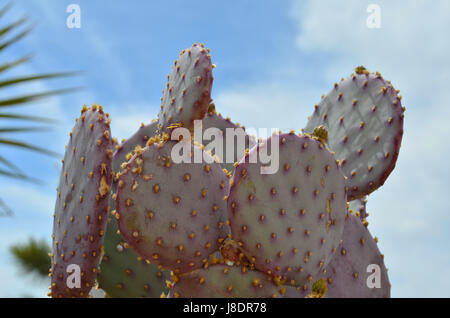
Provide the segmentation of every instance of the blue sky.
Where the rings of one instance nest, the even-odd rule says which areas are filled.
[[[17,0],[2,25],[27,13],[37,25],[31,35],[2,54],[0,64],[31,52],[34,56],[33,62],[9,72],[9,76],[56,71],[83,71],[75,78],[34,83],[10,90],[0,90],[0,98],[25,92],[73,86],[84,86],[83,90],[77,93],[48,99],[22,108],[22,112],[57,118],[61,123],[49,133],[17,135],[22,139],[47,147],[62,154],[75,118],[83,104],[101,103],[112,116],[112,131],[114,136],[125,138],[135,131],[141,122],[149,122],[157,116],[162,89],[171,66],[180,51],[195,42],[204,42],[211,50],[213,62],[218,66],[214,70],[213,97],[221,113],[246,126],[301,130],[321,94],[330,91],[334,82],[349,75],[357,65],[364,65],[370,70],[378,70],[400,90],[406,107],[405,133],[397,166],[385,185],[368,198],[369,228],[377,238],[388,268],[394,297],[449,297],[450,273],[449,233],[450,217],[446,198],[449,192],[450,170],[445,162],[450,150],[445,141],[449,136],[450,64],[448,57],[450,24],[450,3],[444,0],[422,1],[305,0],[263,1],[146,1],[142,0],[108,1]],[[57,159],[4,147],[0,150],[25,171],[45,181],[44,185],[36,185],[0,178],[0,196],[16,212],[13,217],[0,219],[0,297],[46,296],[48,283],[36,281],[19,271],[8,253],[8,247],[31,236],[50,240],[54,205],[60,165]],[[71,2],[81,6],[81,29],[66,28],[66,8]],[[366,28],[367,7],[370,2],[381,6],[381,29]]]

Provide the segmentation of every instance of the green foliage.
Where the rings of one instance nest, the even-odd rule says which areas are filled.
[[[10,247],[10,253],[14,256],[15,260],[19,263],[25,272],[33,273],[37,274],[42,277],[47,277],[51,266],[51,260],[49,255],[50,251],[50,248],[44,239],[39,241],[33,238],[29,238],[28,243],[17,244]]]

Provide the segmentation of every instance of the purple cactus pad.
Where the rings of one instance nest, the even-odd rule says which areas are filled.
[[[57,189],[57,197],[54,217],[53,234],[53,246],[51,274],[52,278],[51,293],[52,297],[87,297],[94,284],[97,273],[97,268],[101,258],[103,242],[108,210],[108,195],[112,180],[111,169],[112,145],[109,123],[109,115],[103,112],[102,107],[95,105],[91,108],[84,107],[81,115],[72,131],[63,162],[59,185]],[[81,278],[81,286],[68,286],[67,281],[71,279],[68,266],[72,264],[79,266]]]

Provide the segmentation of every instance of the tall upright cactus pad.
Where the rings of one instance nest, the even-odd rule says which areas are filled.
[[[350,202],[349,203],[349,210],[354,213],[363,221],[368,215],[367,211],[366,210],[367,199],[365,197],[363,198],[357,199]]]
[[[137,149],[135,155],[123,167],[124,169],[118,179],[118,188],[116,202],[116,208],[120,232],[126,240],[142,257],[173,271],[177,274],[193,270],[202,266],[210,254],[217,250],[220,244],[228,234],[226,204],[224,200],[229,188],[229,181],[219,163],[214,162],[213,158],[204,152],[200,147],[194,146],[188,141],[177,142],[168,141],[148,145],[144,150]],[[202,156],[201,163],[182,162],[178,163],[173,161],[173,153],[178,152],[177,147],[184,147],[182,151],[190,161],[189,152],[195,159],[196,153]]]
[[[358,217],[352,214],[348,214],[346,218],[344,229],[343,241],[335,256],[326,269],[326,273],[323,275],[326,280],[328,285],[327,298],[341,298],[345,297],[354,298],[372,298],[390,297],[390,287],[391,287],[384,262],[384,257],[380,252],[374,239]]]
[[[158,116],[160,127],[164,132],[174,126],[182,126],[189,129],[193,128],[193,121],[197,119],[200,120],[205,116],[211,99],[211,92],[213,80],[211,58],[209,53],[209,49],[204,48],[203,44],[194,44],[191,48],[183,50],[174,64],[171,72],[168,76],[166,85],[163,91],[163,95],[161,99],[161,109]]]
[[[233,123],[229,118],[224,118],[213,110],[208,112],[202,121],[203,138],[210,138],[210,141],[205,141],[206,146],[210,142],[214,144],[216,136],[221,138],[222,142],[221,154],[216,151],[211,151],[212,154],[217,156],[220,163],[227,171],[233,173],[234,171],[234,163],[239,161],[245,155],[245,151],[252,148],[256,143],[253,137],[248,135],[245,131],[245,127],[242,127],[238,124]],[[210,130],[210,128],[216,128],[218,131]],[[211,135],[204,133],[208,130]],[[204,150],[209,150],[208,145]]]
[[[99,285],[110,297],[125,298],[159,298],[161,294],[167,292],[166,281],[170,276],[167,271],[162,271],[157,265],[152,264],[138,256],[134,250],[126,243],[122,236],[116,233],[118,229],[117,221],[114,216],[109,222],[105,236],[104,247],[104,255],[102,260],[97,278]]]
[[[404,109],[401,104],[401,99],[389,81],[385,81],[379,74],[370,73],[362,67],[358,67],[355,74],[335,85],[329,94],[323,98],[319,104],[315,106],[315,111],[308,121],[305,131],[311,134],[316,126],[323,125],[328,129],[328,145],[335,153],[337,159],[341,161],[344,174],[348,177],[347,182],[349,201],[359,198],[371,193],[382,185],[394,168],[398,157],[403,133],[403,125]]]
[[[167,292],[165,280],[169,278],[168,273],[163,271],[155,264],[150,264],[135,252],[118,232],[118,228],[115,210],[115,202],[111,197],[109,203],[111,210],[104,243],[104,256],[100,265],[100,270],[97,279],[100,286],[112,297],[128,298],[133,297],[149,297],[153,298],[160,297],[162,292]],[[113,158],[112,166],[115,173],[119,173],[121,164],[127,161],[126,157],[135,150],[136,146],[140,147],[144,147],[147,142],[159,133],[157,120],[147,125],[141,125],[137,131],[129,138],[116,147]],[[117,191],[117,179],[115,177],[111,188],[113,194]]]
[[[321,142],[307,136],[298,136],[292,133],[272,136],[252,149],[236,168],[228,200],[232,236],[250,261],[257,269],[274,276],[281,276],[281,279],[300,287],[313,280],[323,267],[327,265],[342,236],[346,206],[345,179],[340,167],[332,155]],[[273,174],[261,174],[263,163],[248,163],[254,154],[269,153],[276,151],[275,142],[279,147],[279,170]]]
[[[87,297],[97,275],[97,267],[100,261],[108,210],[108,195],[112,179],[111,170],[112,144],[109,123],[109,115],[104,113],[101,107],[95,105],[91,108],[84,107],[81,115],[71,133],[64,159],[58,188],[53,227],[53,245],[51,274],[52,278],[51,293],[52,297]],[[67,286],[67,280],[71,280],[68,270],[76,272],[73,268],[67,268],[72,264],[79,266],[81,278],[81,286]]]
[[[171,297],[178,298],[258,298],[276,298],[282,297],[282,287],[278,286],[274,283],[273,278],[263,273],[243,267],[220,265],[214,265],[204,269],[199,269],[181,275],[176,277],[176,281],[170,292]]]

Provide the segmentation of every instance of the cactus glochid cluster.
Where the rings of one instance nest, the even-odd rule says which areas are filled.
[[[213,78],[210,52],[200,43],[183,50],[174,64],[164,87],[160,113],[150,124],[141,126],[134,135],[120,143],[111,136],[109,115],[98,105],[84,106],[71,133],[62,166],[54,217],[50,297],[89,297],[92,288],[101,288],[110,297],[355,297],[390,297],[390,285],[383,257],[368,229],[366,208],[367,196],[381,186],[395,167],[402,139],[404,110],[397,90],[378,73],[371,73],[363,67],[357,67],[354,74],[336,84],[315,108],[302,132],[275,133],[265,140],[256,139],[242,127],[217,113],[211,97]],[[213,148],[195,140],[195,133],[199,128],[201,133],[212,130],[217,142]],[[277,155],[275,170],[262,160],[269,153]]]

